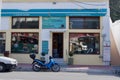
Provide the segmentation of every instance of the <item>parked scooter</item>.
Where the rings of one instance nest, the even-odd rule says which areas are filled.
[[[49,62],[47,63],[44,62],[46,61],[42,61],[38,59],[35,59],[36,55],[35,57],[35,54],[30,54],[30,56],[33,60],[32,67],[33,70],[37,72],[43,69],[49,69],[53,71],[54,72],[59,72],[60,70],[60,65],[54,61],[54,60],[50,55],[49,58]]]

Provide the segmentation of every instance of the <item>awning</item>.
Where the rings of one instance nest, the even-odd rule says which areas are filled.
[[[26,11],[26,10],[11,9],[2,9],[1,12],[1,16],[105,16],[107,12],[107,9],[31,9]]]

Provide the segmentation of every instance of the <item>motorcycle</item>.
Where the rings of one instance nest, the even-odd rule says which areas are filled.
[[[60,65],[54,61],[54,60],[50,55],[49,58],[49,62],[47,63],[44,62],[46,61],[42,61],[38,59],[35,59],[36,55],[35,57],[35,54],[30,54],[30,57],[33,59],[32,66],[33,71],[36,71],[37,72],[43,69],[48,69],[53,71],[54,72],[59,72],[60,70]]]

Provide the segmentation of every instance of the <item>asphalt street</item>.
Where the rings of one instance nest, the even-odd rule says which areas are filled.
[[[26,71],[14,71],[12,72],[6,72],[0,73],[0,80],[120,80],[120,76],[114,74],[106,73],[89,72],[40,72]]]

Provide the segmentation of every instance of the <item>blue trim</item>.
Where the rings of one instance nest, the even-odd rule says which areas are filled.
[[[11,9],[2,9],[1,12],[1,16],[105,16],[107,12],[107,9],[32,9],[25,11],[25,10]]]

